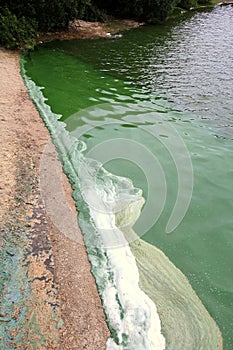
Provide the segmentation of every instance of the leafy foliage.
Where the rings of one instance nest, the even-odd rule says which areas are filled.
[[[179,0],[178,6],[185,9],[189,9],[193,7],[198,7],[198,5],[207,5],[212,3],[212,1],[210,0],[181,0],[180,2]]]
[[[6,8],[0,14],[0,43],[7,48],[14,49],[20,47],[32,47],[34,44],[34,39],[36,35],[37,29],[37,23],[34,21],[24,17],[19,18],[19,19]]]
[[[212,4],[212,1],[210,0],[198,0],[198,4],[201,5],[208,5]]]
[[[8,8],[10,12],[14,14],[19,18],[23,17],[27,18],[31,18],[38,23],[38,28],[42,31],[48,31],[59,28],[65,28],[67,25],[69,20],[76,18],[83,19],[89,17],[96,19],[99,14],[97,8],[93,5],[92,0],[27,0],[1,0],[0,9]]]
[[[178,5],[180,7],[184,9],[190,9],[190,8],[198,6],[197,5],[197,0],[181,0]]]
[[[1,0],[0,5],[0,44],[10,48],[27,47],[33,46],[37,31],[42,32],[53,31],[59,29],[63,29],[67,27],[69,21],[76,18],[93,21],[103,19],[105,13],[120,18],[130,18],[152,23],[163,22],[172,12],[177,5],[183,8],[189,8],[197,5],[197,3],[209,3],[210,0],[117,0],[26,0]]]
[[[173,10],[177,3],[177,0],[137,0],[133,1],[129,0],[111,0],[107,1],[101,0],[95,0],[95,2],[99,8],[103,9],[107,13],[116,16],[120,18],[132,18],[149,22],[161,22],[165,20],[170,14]]]
[[[101,13],[97,7],[92,2],[92,0],[27,0],[1,0],[0,7],[0,43],[8,48],[18,48],[32,46],[35,40],[37,29],[41,32],[52,31],[59,29],[63,29],[67,27],[69,21],[75,18],[94,20],[101,19]]]

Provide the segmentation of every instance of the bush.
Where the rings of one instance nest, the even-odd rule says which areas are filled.
[[[182,0],[178,2],[177,6],[178,6],[185,9],[190,9],[192,7],[198,7],[198,5],[209,5],[213,2],[210,0]]]
[[[63,29],[67,27],[69,21],[77,18],[90,20],[89,19],[97,20],[100,16],[100,12],[94,4],[92,0],[1,0],[0,9],[6,7],[14,14],[19,18],[23,17],[32,19],[37,22],[39,30],[42,32],[51,31],[58,29]]]
[[[161,22],[165,21],[167,17],[171,14],[178,1],[176,0],[134,0],[136,1],[128,0],[95,0],[96,5],[108,13],[108,14],[116,16],[120,18],[132,18],[143,21],[155,23],[156,22]]]
[[[15,15],[10,12],[8,8],[6,8],[0,12],[0,43],[7,48],[13,49],[26,47],[29,48],[34,46],[37,29],[37,22],[24,17],[19,18]]]
[[[197,2],[203,4],[209,3],[211,0],[117,0],[25,0],[1,0],[0,5],[0,43],[8,48],[29,47],[34,45],[37,30],[40,32],[54,31],[58,29],[63,29],[67,27],[69,21],[78,18],[91,21],[104,19],[103,12],[120,18],[129,18],[152,23],[162,22],[166,20],[168,16],[172,13],[176,5],[187,9],[197,5]]]
[[[212,1],[210,0],[198,0],[198,4],[203,5],[208,5],[212,4]]]
[[[54,31],[60,29],[65,29],[68,25],[69,21],[77,18],[89,20],[98,20],[103,18],[103,17],[100,11],[92,2],[92,0],[26,0],[1,0],[0,7],[0,44],[12,49],[16,48],[31,47],[34,45],[37,31],[41,33],[49,31]]]
[[[193,7],[197,7],[197,1],[195,0],[181,0],[178,4],[178,6],[184,9],[188,9],[187,10]]]

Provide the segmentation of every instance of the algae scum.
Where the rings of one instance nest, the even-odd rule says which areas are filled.
[[[232,187],[233,173],[232,112],[233,108],[231,84],[233,71],[232,54],[232,7],[228,6],[205,13],[197,13],[159,27],[144,27],[124,34],[122,38],[91,40],[56,41],[42,45],[26,59],[24,66],[26,71],[25,80],[31,95],[51,133],[54,142],[60,154],[64,169],[72,183],[79,213],[79,219],[112,336],[107,345],[109,349],[212,349],[232,349],[233,344],[232,331],[233,287],[232,276],[233,216]]]

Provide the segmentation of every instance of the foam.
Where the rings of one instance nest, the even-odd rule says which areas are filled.
[[[79,218],[79,223],[83,232],[89,258],[92,264],[92,271],[95,277],[106,315],[111,335],[106,344],[108,350],[119,349],[136,350],[165,350],[165,339],[161,332],[161,325],[155,304],[139,287],[139,275],[136,262],[122,231],[116,225],[115,221],[116,217],[114,211],[117,206],[118,218],[118,224],[124,220],[123,226],[127,227],[127,219],[131,226],[139,214],[144,201],[140,190],[132,191],[133,186],[130,180],[123,178],[117,177],[105,171],[98,162],[85,158],[82,152],[85,148],[85,144],[72,137],[65,129],[65,124],[58,121],[60,115],[54,114],[46,103],[41,90],[26,74],[22,59],[21,66],[23,78],[31,96],[51,134],[52,139],[62,160],[64,170],[68,176],[74,189],[74,197],[77,201],[77,205],[80,209]],[[121,192],[123,197],[118,197]]]
[[[64,169],[74,189],[74,195],[79,211],[79,224],[82,230],[89,258],[103,305],[111,335],[106,344],[107,350],[158,350],[162,349],[171,350],[205,349],[218,350],[222,349],[222,338],[219,329],[189,284],[186,278],[169,260],[161,251],[138,238],[131,228],[139,216],[144,202],[141,190],[135,188],[130,180],[109,173],[101,167],[100,163],[84,156],[85,144],[71,136],[65,129],[65,124],[58,121],[60,116],[52,113],[50,108],[46,103],[40,88],[36,86],[32,80],[27,77],[22,65],[22,73],[31,96],[49,130],[62,160]],[[133,242],[129,246],[128,241]]]

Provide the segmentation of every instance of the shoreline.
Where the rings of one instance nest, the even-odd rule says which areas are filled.
[[[10,342],[6,339],[8,346],[31,349],[35,343],[38,349],[86,349],[105,349],[109,331],[106,324],[105,317],[94,279],[90,271],[91,267],[89,263],[84,245],[79,244],[64,236],[52,223],[46,213],[45,207],[40,195],[39,176],[40,160],[45,146],[49,138],[49,133],[29,96],[20,73],[19,59],[21,53],[7,50],[0,48],[1,95],[0,100],[1,138],[1,176],[3,180],[1,187],[1,202],[2,214],[1,239],[2,255],[5,251],[9,255],[9,260],[0,259],[3,264],[8,263],[11,276],[6,276],[2,297],[3,301],[12,299],[11,306],[2,303],[0,318],[2,322],[7,316],[9,320],[16,320],[14,328],[10,330],[10,323],[5,322],[3,331],[0,335],[0,339],[4,341],[4,334],[9,331],[11,335]],[[22,259],[17,263],[17,272],[22,272],[21,284],[18,288],[25,289],[18,305],[13,305],[13,298],[17,293],[17,285],[13,291],[8,277],[15,279],[14,272],[10,269],[14,256],[22,255]],[[72,207],[71,187],[67,180],[64,176],[63,185],[69,202]],[[25,232],[24,241],[20,245],[19,232]],[[7,248],[2,244],[7,241]],[[8,312],[3,311],[5,306]]]
[[[1,186],[1,206],[3,210],[3,239],[7,239],[6,233],[10,226],[13,231],[22,230],[26,232],[26,243],[23,249],[24,259],[21,264],[28,263],[25,272],[32,291],[26,296],[19,309],[12,307],[12,314],[7,317],[18,318],[22,309],[26,304],[28,322],[17,329],[12,329],[12,345],[17,345],[17,335],[20,331],[24,332],[20,345],[31,350],[33,341],[37,341],[33,328],[38,327],[44,338],[43,343],[36,345],[38,349],[56,349],[60,347],[65,350],[72,349],[105,349],[106,344],[109,333],[95,281],[90,271],[90,266],[84,246],[76,243],[59,232],[46,214],[45,208],[40,196],[39,176],[40,158],[50,135],[29,96],[20,74],[19,63],[20,53],[6,50],[0,48],[0,66],[2,94],[0,98],[1,139],[2,145],[0,159],[2,166],[2,176],[4,180]],[[49,33],[37,40],[106,37],[109,32],[113,34],[125,29],[119,28],[117,24],[112,31],[107,25],[100,34],[98,25],[89,27],[79,21],[78,32],[68,32]],[[71,187],[64,175],[63,184],[69,204],[75,210]],[[0,322],[8,315],[0,310]],[[9,245],[13,246],[14,242],[8,234]],[[132,24],[128,29],[134,28],[142,24]],[[7,283],[4,287],[4,293],[7,294]],[[31,330],[33,316],[36,320]],[[48,329],[48,320],[51,325]],[[223,1],[228,3],[232,1]]]
[[[19,265],[19,269],[24,277],[21,287],[18,284],[13,292],[17,293],[17,288],[24,288],[29,283],[28,294],[21,300],[17,310],[17,317],[23,318],[13,329],[3,328],[0,339],[4,341],[3,332],[11,332],[12,340],[7,346],[18,346],[31,349],[35,342],[38,350],[63,348],[63,350],[78,349],[94,349],[105,350],[107,341],[110,335],[96,283],[91,271],[91,267],[84,244],[80,244],[64,236],[53,224],[47,214],[41,194],[39,173],[41,157],[50,135],[30,97],[20,72],[20,51],[11,51],[0,47],[0,69],[2,94],[0,100],[1,138],[2,145],[0,154],[2,183],[0,188],[1,194],[0,202],[2,210],[2,220],[0,241],[6,240],[8,245],[14,248],[17,244],[13,236],[16,222],[20,221],[20,230],[26,232],[25,243],[15,254],[23,255]],[[67,32],[48,33],[42,37],[38,38],[38,42],[51,39],[94,38],[106,37],[117,32],[141,26],[138,22],[127,20],[107,22],[103,24],[76,20],[77,29]],[[63,187],[68,205],[77,215],[70,184],[67,178],[63,173]],[[11,290],[10,284],[6,279],[2,296],[8,297]],[[14,319],[15,308],[12,308],[12,314],[8,314],[9,320]],[[0,322],[6,313],[0,312]],[[5,262],[1,255],[0,264]],[[79,236],[83,235],[77,227]],[[20,313],[26,307],[26,313]],[[15,277],[11,270],[10,277]],[[4,253],[4,245],[0,246]],[[9,234],[8,226],[12,227]],[[21,336],[17,337],[20,332]]]
[[[145,24],[134,20],[118,20],[116,19],[103,22],[90,22],[77,19],[70,22],[67,30],[63,30],[54,32],[45,33],[39,36],[35,44],[43,43],[41,42],[57,39],[65,40],[76,39],[86,39],[103,38],[107,38],[120,32],[124,32],[131,29],[137,28]]]
[[[113,19],[107,20],[103,22],[90,22],[82,20],[77,19],[70,22],[67,30],[62,30],[53,32],[49,32],[39,35],[36,41],[36,44],[56,39],[66,40],[75,39],[84,39],[105,38],[112,37],[110,36],[145,25],[145,22],[139,22],[135,20],[125,19]],[[217,1],[210,5],[206,5],[195,8],[191,8],[190,10],[183,10],[187,12],[195,10],[209,8],[209,7],[222,6],[233,4],[233,0],[223,0],[221,1]],[[171,19],[175,17],[171,15]]]

